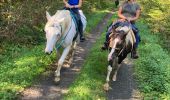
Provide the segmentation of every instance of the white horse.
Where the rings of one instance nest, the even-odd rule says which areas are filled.
[[[59,58],[57,70],[55,72],[55,78],[54,80],[57,84],[60,80],[60,71],[62,66],[65,59],[69,53],[69,51],[74,49],[76,45],[76,42],[79,42],[79,34],[74,42],[73,39],[76,34],[76,28],[75,21],[74,21],[70,12],[71,11],[65,10],[58,10],[55,15],[51,16],[50,15],[48,12],[46,12],[47,22],[45,26],[44,30],[46,34],[46,38],[47,40],[46,44],[45,53],[50,54],[51,54],[55,46],[58,46],[55,48],[62,47],[63,49],[62,54],[60,58]],[[81,10],[79,10],[81,16],[81,20],[83,24],[83,31],[85,30],[86,26],[86,18]],[[72,55],[74,53],[73,51]],[[57,52],[57,49],[56,50]]]

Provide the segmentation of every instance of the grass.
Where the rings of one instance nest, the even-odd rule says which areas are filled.
[[[33,79],[45,70],[49,64],[50,64],[55,60],[56,56],[55,52],[54,54],[50,56],[46,56],[44,53],[43,48],[44,50],[44,44],[40,45],[33,48],[26,48],[24,47],[15,49],[15,46],[11,46],[11,51],[6,51],[11,54],[6,55],[10,58],[8,59],[3,59],[2,63],[1,61],[0,72],[0,98],[1,100],[5,100],[16,99],[17,95],[18,92],[23,90],[26,86],[30,86],[32,83]],[[12,53],[12,56],[8,56],[11,55]],[[3,58],[8,58],[6,57],[5,57]]]

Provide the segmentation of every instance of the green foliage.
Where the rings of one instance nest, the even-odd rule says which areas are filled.
[[[48,1],[38,0],[26,0],[22,1],[22,0],[17,1],[13,0],[8,0],[6,1],[2,1],[0,4],[0,27],[1,33],[0,38],[2,38],[1,42],[2,41],[6,40],[10,41],[14,41],[14,40],[19,43],[21,42],[17,40],[20,40],[25,41],[27,44],[27,41],[38,42],[35,40],[39,40],[39,38],[42,38],[41,31],[42,33],[42,25],[43,27],[46,21],[45,11],[50,11],[52,15],[58,10],[63,9],[64,5],[62,0],[52,0]],[[108,9],[112,8],[113,4],[109,2],[111,2],[111,0],[104,0],[106,1],[101,0],[95,1],[97,0],[84,0],[83,2],[83,6],[82,8],[85,14],[89,14],[89,15],[94,12],[95,12],[100,9]],[[5,36],[8,39],[4,39]],[[29,38],[29,40],[26,39]],[[23,32],[24,29],[24,34]]]
[[[170,1],[168,0],[166,1],[162,0],[139,0],[142,5],[143,9],[142,10],[142,16],[145,20],[144,21],[148,23],[147,27],[145,26],[140,25],[140,28],[145,29],[140,33],[144,34],[142,36],[142,44],[140,50],[141,55],[140,59],[136,63],[136,73],[139,80],[140,88],[144,93],[145,95],[145,99],[162,99],[169,100],[170,98],[170,71],[170,66],[169,61],[170,61],[168,53],[169,52],[170,34],[169,28],[170,26],[169,21],[170,21],[169,17],[170,17],[169,11]],[[166,49],[169,51],[165,51],[160,45],[162,45]],[[150,28],[152,32],[152,33],[148,31],[148,27]]]
[[[148,27],[144,26],[143,23],[140,22],[139,26],[141,31],[140,33],[142,34],[142,43],[139,49],[140,53],[140,59],[135,62],[135,73],[137,77],[139,85],[140,90],[144,93],[145,93],[144,96],[145,99],[162,99],[169,98],[170,91],[170,73],[169,75],[170,69],[170,65],[169,60],[170,62],[170,58],[167,52],[164,50],[162,48],[159,44],[159,39],[158,35],[151,35],[149,31]]]
[[[143,8],[142,10],[142,14],[145,15],[141,17],[144,17],[147,22],[149,26],[150,28],[151,26],[152,31],[156,33],[153,34],[157,34],[160,33],[160,37],[164,40],[162,45],[167,49],[169,50],[170,36],[170,12],[169,14],[170,10],[169,8],[170,4],[170,1],[168,0],[164,1],[166,0],[139,0],[141,3]]]
[[[43,50],[44,46],[37,46],[32,48],[20,47],[14,47],[17,45],[9,45],[12,46],[8,48],[8,52],[7,50],[4,54],[8,54],[6,56],[2,56],[5,58],[1,58],[0,75],[0,99],[7,100],[13,99],[17,96],[16,92],[22,91],[24,87],[31,85],[32,82],[34,78],[44,71],[46,69],[47,65],[51,64],[52,62],[56,57],[56,55],[54,54],[50,56],[47,56],[45,55]]]
[[[6,41],[7,40],[10,41],[14,41],[14,39],[17,43],[17,40],[22,39],[22,37],[20,37],[19,38],[17,33],[19,32],[21,33],[23,28],[26,30],[30,30],[29,33],[31,34],[27,34],[30,38],[34,37],[33,33],[36,34],[34,33],[38,34],[39,32],[39,30],[37,30],[37,26],[39,28],[43,24],[43,26],[45,21],[46,23],[45,12],[45,11],[50,9],[51,12],[52,10],[55,14],[56,9],[61,9],[61,8],[63,5],[62,0],[41,1],[43,0],[26,0],[22,1],[22,0],[17,1],[13,0],[8,0],[3,2],[2,2],[0,6],[1,10],[0,8],[0,20],[2,20],[1,24],[0,22],[1,30],[1,35],[0,37],[7,37]],[[40,39],[37,36],[36,40]],[[21,34],[25,34],[23,36],[26,34],[24,33]],[[4,40],[6,39],[1,39]],[[24,38],[26,37],[23,37]],[[8,39],[9,38],[11,39]],[[19,42],[20,44],[20,41]]]

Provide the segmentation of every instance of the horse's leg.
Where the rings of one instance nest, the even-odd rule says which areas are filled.
[[[109,84],[111,71],[112,71],[112,65],[113,61],[111,60],[110,59],[109,64],[107,69],[108,71],[107,72],[106,83],[104,85],[104,90],[108,91],[110,88]]]
[[[113,57],[115,50],[117,42],[118,44],[119,39],[117,38],[115,39],[114,39],[113,43],[114,43],[112,48],[108,56],[109,65],[108,66],[108,71],[107,75],[106,82],[104,85],[104,89],[108,91],[109,89],[109,84],[110,78],[109,80],[110,76],[112,70],[113,62],[115,59],[114,55]]]
[[[70,55],[69,62],[70,66],[73,60],[73,58],[75,51],[75,47],[76,49],[77,43],[75,41],[71,47],[71,50]]]
[[[114,65],[116,69],[113,75],[112,80],[115,81],[116,81],[117,77],[117,73],[120,67],[120,64],[118,64],[118,58],[116,56],[115,60]]]
[[[60,80],[60,71],[64,61],[70,50],[71,46],[72,45],[69,46],[64,49],[62,54],[58,62],[58,66],[56,71],[55,72],[55,80],[54,80],[57,84]]]
[[[115,61],[115,65],[114,63],[116,69],[114,74],[112,78],[113,81],[116,81],[117,75],[117,73],[120,67],[121,62],[127,57],[127,56],[126,52],[124,55],[123,53],[123,56],[116,57]]]

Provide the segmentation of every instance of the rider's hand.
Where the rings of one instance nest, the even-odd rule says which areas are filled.
[[[133,19],[131,18],[127,18],[128,23],[129,22],[133,21]]]
[[[67,8],[73,8],[73,6],[72,6],[67,3],[65,6]]]
[[[119,19],[119,21],[123,22],[127,20],[125,19]]]

